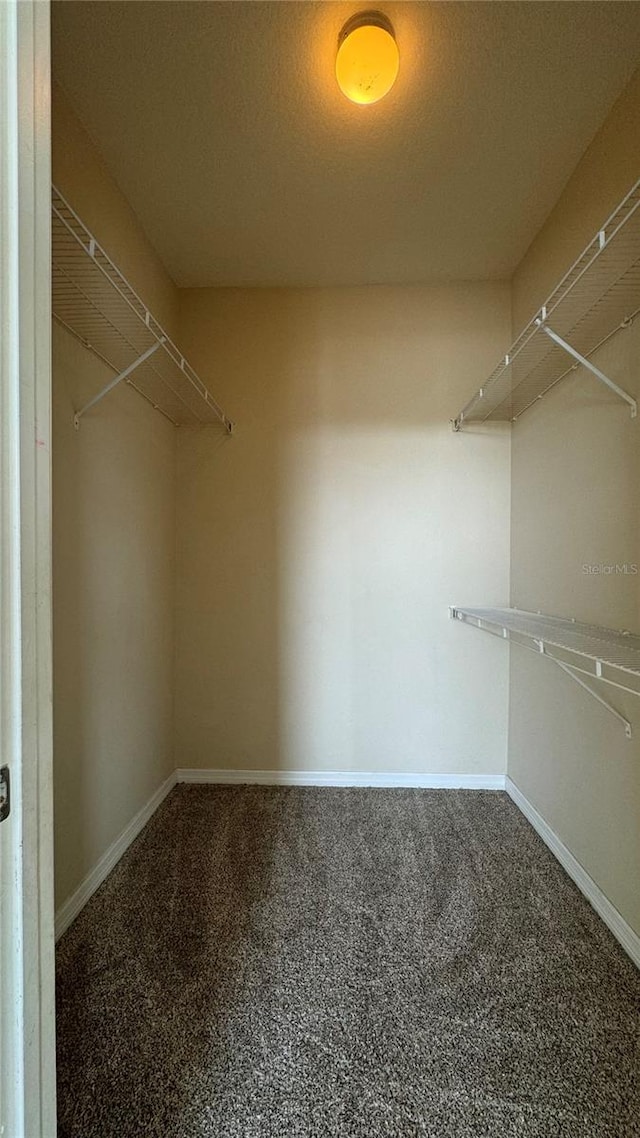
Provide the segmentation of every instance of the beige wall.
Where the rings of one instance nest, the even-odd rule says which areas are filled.
[[[640,71],[639,69],[616,103],[579,163],[554,208],[529,248],[513,277],[512,284],[512,310],[515,335],[534,316],[538,308],[640,175],[638,156],[638,137],[640,126]]]
[[[197,290],[181,292],[181,345],[197,369],[213,376],[216,393],[238,425],[237,437],[226,441],[210,431],[180,430],[178,442],[176,720],[175,761],[179,767],[471,773],[505,771],[508,657],[503,645],[448,620],[451,603],[504,603],[508,595],[509,497],[509,434],[493,428],[455,436],[448,422],[501,353],[510,335],[508,285],[477,284],[435,288],[371,288],[336,290]]]
[[[504,644],[447,620],[449,603],[504,603],[509,591],[510,433],[494,426],[453,435],[448,422],[505,350],[511,332],[525,322],[637,175],[640,78],[617,104],[516,273],[512,284],[336,290],[193,290],[178,294],[60,92],[54,99],[54,180],[131,280],[239,424],[232,441],[213,429],[175,431],[130,389],[118,390],[73,432],[72,409],[106,381],[107,370],[59,328],[54,336],[54,600],[57,889],[62,902],[175,765],[183,767],[479,773],[505,770],[509,661]],[[637,577],[584,574],[584,563],[639,563],[637,430],[624,408],[579,371],[523,417],[512,431],[511,603],[639,630]],[[511,657],[509,774],[634,928],[640,932],[639,863],[640,755],[615,721],[550,665],[514,648]],[[597,361],[632,391],[638,389],[639,326],[603,347]],[[635,719],[639,703],[612,692],[615,704]],[[174,564],[177,572],[175,676],[172,669]]]
[[[80,123],[64,93],[58,85],[54,83],[52,95],[52,181],[99,242],[171,337],[175,336],[177,329],[178,291],[140,225],[135,214],[109,173],[98,151]]]
[[[109,381],[113,373],[64,330],[54,325],[53,359],[54,744],[56,895],[60,906],[172,770],[173,632],[175,440],[173,427],[128,386],[117,390],[84,418],[78,433],[73,428],[73,411]],[[53,92],[53,181],[171,333],[175,329],[177,294],[127,205],[59,91]]]
[[[512,603],[519,607],[566,615],[640,633],[638,579],[633,573],[593,574],[584,572],[583,565],[640,565],[638,490],[640,483],[640,420],[631,421],[627,407],[580,369],[532,408],[512,429]],[[620,724],[550,664],[515,648],[511,649],[509,775],[638,934],[640,926],[640,700],[609,689],[609,700],[633,721],[636,735],[629,743]],[[591,145],[546,224],[517,271],[513,283],[514,333],[533,313],[639,175],[640,78],[636,77]],[[594,360],[622,386],[639,395],[640,325],[621,332],[598,352]]]

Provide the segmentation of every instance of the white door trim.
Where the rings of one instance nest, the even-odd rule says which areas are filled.
[[[3,708],[5,741],[9,737],[12,786],[11,822],[15,885],[11,916],[14,939],[10,1026],[13,1034],[8,1050],[14,1138],[54,1138],[56,1131],[53,936],[51,622],[50,243],[50,69],[48,0],[2,0],[1,69],[3,73],[0,118],[3,174],[0,201],[4,250],[2,325],[3,401],[10,414],[2,429],[3,450],[11,471],[11,489],[2,499],[2,543],[6,551],[3,562],[4,608],[12,619],[11,636],[2,636],[3,675],[14,676]]]
[[[20,674],[19,659],[20,637],[20,576],[18,528],[19,522],[19,415],[18,393],[19,351],[18,254],[17,214],[18,206],[17,136],[17,22],[9,7],[0,4],[0,425],[0,758],[14,776],[20,753]],[[22,978],[22,935],[20,875],[20,829],[18,812],[14,810],[0,826],[0,1133],[19,1134],[24,1130],[23,1096],[17,1092],[24,1082],[22,1045],[23,1031]]]

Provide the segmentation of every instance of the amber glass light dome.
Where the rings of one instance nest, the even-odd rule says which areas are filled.
[[[344,26],[340,34],[336,65],[336,75],[339,87],[348,99],[357,104],[370,104],[378,101],[388,93],[396,81],[399,68],[399,54],[391,22],[379,12],[365,12],[352,17]]]

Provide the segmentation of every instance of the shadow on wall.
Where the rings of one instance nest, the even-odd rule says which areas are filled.
[[[130,388],[117,389],[83,420],[79,432],[73,427],[73,412],[113,374],[65,331],[54,325],[53,599],[54,629],[54,744],[56,831],[56,881],[58,898],[65,901],[172,770],[174,514],[174,429]]]
[[[506,745],[506,659],[500,644],[458,636],[448,620],[448,605],[463,597],[504,604],[508,597],[509,437],[501,426],[463,436],[453,434],[449,422],[509,341],[509,292],[504,284],[474,284],[443,287],[283,290],[188,290],[183,293],[181,343],[238,425],[236,437],[220,446],[209,430],[180,429],[178,440],[177,558],[176,765],[183,768],[290,770],[495,772],[502,770]]]
[[[638,524],[637,489],[640,479],[639,420],[631,418],[627,405],[581,367],[571,373],[517,424],[512,457],[513,510],[512,545],[512,595],[517,607],[557,613],[615,628],[640,630],[640,532]],[[639,393],[637,360],[640,349],[640,323],[636,320],[601,346],[592,358],[598,367],[636,397]]]
[[[84,643],[85,607],[83,601],[86,569],[82,537],[82,505],[87,488],[78,477],[72,451],[73,418],[74,408],[71,393],[56,366],[58,359],[67,354],[80,358],[81,347],[53,323],[53,354],[54,366],[52,387],[53,449],[53,525],[52,529],[53,587],[54,767],[56,834],[75,829],[75,841],[71,843],[57,841],[55,858],[56,898],[65,900],[79,880],[79,866],[91,863],[86,830],[73,824],[82,814],[89,774],[82,759],[88,745],[81,709],[87,708],[89,675]]]

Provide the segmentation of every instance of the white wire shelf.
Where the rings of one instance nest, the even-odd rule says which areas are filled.
[[[231,434],[233,425],[196,373],[62,195],[52,186],[52,308],[54,318],[114,371],[115,377],[100,394],[76,413],[76,427],[82,415],[119,382],[124,380],[176,426],[218,424]]]
[[[636,413],[635,400],[590,364],[589,357],[620,328],[628,326],[640,310],[640,179],[619,205],[561,281],[538,313],[523,330],[496,369],[453,421],[456,432],[468,424],[489,421],[515,421],[519,416],[582,362],[631,406],[632,416]]]
[[[598,665],[621,671],[640,678],[640,636],[626,631],[618,631],[569,619],[508,608],[464,608],[452,607],[451,612],[455,618],[488,630],[499,630],[500,635],[508,639],[512,633],[534,642],[538,649],[548,654],[549,649],[559,649],[573,657],[572,665],[600,679]]]
[[[640,695],[640,636],[624,630],[619,631],[570,619],[509,608],[466,608],[450,607],[450,615],[454,618],[535,651],[558,665],[619,719],[623,722],[627,735],[631,738],[631,724],[588,685],[574,673],[578,672],[635,695]]]

